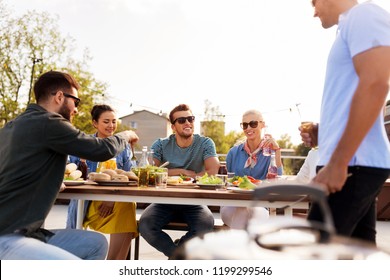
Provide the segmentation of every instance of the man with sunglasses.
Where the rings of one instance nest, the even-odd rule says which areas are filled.
[[[7,123],[0,131],[0,259],[39,259],[43,260],[60,259],[105,259],[107,252],[107,241],[104,235],[96,232],[71,229],[49,231],[42,228],[44,221],[56,199],[58,193],[62,185],[68,154],[95,161],[104,161],[114,157],[126,147],[126,142],[137,142],[138,138],[134,132],[125,131],[104,139],[94,137],[83,133],[72,125],[70,121],[77,112],[77,106],[80,101],[77,94],[80,87],[76,80],[68,74],[55,71],[50,71],[40,76],[33,88],[37,104],[29,104],[24,113]]]
[[[166,138],[156,140],[151,147],[154,151],[154,158],[156,166],[169,161],[168,170],[169,176],[180,175],[185,175],[193,178],[206,174],[213,175],[217,174],[219,167],[219,162],[216,152],[215,145],[212,139],[194,133],[194,117],[188,105],[184,104],[180,104],[171,111],[169,117],[173,134]],[[193,205],[181,205],[151,204],[146,208],[141,217],[139,223],[139,230],[144,239],[151,245],[168,257],[171,257],[178,245],[192,237],[213,230],[214,222],[214,218],[207,206]],[[189,231],[179,240],[175,242],[161,229],[171,221],[178,221],[187,223],[189,227]]]

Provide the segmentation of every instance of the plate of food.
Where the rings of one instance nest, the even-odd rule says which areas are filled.
[[[84,180],[64,180],[63,183],[67,186],[77,186],[85,184],[86,181]]]
[[[193,182],[193,178],[186,176],[180,175],[182,176],[169,176],[167,181],[167,185],[170,186],[174,186],[185,187],[190,186],[192,187],[197,185]]]
[[[102,186],[138,186],[138,182],[136,181],[117,181],[113,180],[105,181],[96,180],[92,182],[94,182],[99,185]]]
[[[204,184],[198,183],[195,185],[199,186],[200,189],[211,190],[216,190],[216,188],[220,188],[224,186],[224,184]]]
[[[213,175],[208,175],[207,173],[200,177],[197,177],[197,183],[196,183],[199,187],[200,189],[215,190],[217,189],[215,188],[220,188],[224,186],[225,184],[222,179],[218,177]]]
[[[253,189],[242,188],[234,186],[231,186],[226,189],[229,190],[230,190],[236,193],[246,193],[248,194],[253,192],[255,190]]]
[[[119,170],[111,170],[107,169],[99,173],[95,172],[93,172],[89,173],[88,177],[90,181],[92,181],[97,184],[103,186],[138,186],[138,177],[132,172],[127,172]]]

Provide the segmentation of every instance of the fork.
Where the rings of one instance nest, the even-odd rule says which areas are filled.
[[[134,161],[138,160],[137,159],[136,155],[135,157],[134,147],[135,146],[131,145],[132,156],[131,160]]]

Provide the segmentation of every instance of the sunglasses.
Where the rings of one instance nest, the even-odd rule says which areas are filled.
[[[64,96],[70,98],[72,98],[74,101],[75,107],[78,107],[79,103],[80,105],[81,99],[75,96],[65,93],[63,93]]]
[[[81,99],[75,96],[63,92],[63,95],[68,98],[72,98],[74,101],[75,107],[78,107],[79,103],[80,105]],[[57,92],[54,92],[50,94],[53,95],[53,96],[57,94]]]
[[[176,119],[171,123],[174,124],[177,122],[180,124],[184,124],[187,120],[190,124],[191,123],[195,120],[195,116],[190,116],[186,117],[180,117]]]
[[[248,123],[246,122],[240,123],[241,128],[243,129],[247,129],[248,128],[248,124],[251,128],[257,128],[258,124],[262,122],[263,121],[251,121]]]

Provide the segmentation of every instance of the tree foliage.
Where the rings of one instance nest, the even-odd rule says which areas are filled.
[[[220,111],[218,106],[213,107],[209,100],[205,100],[205,109],[204,113],[205,117],[202,123],[203,134],[211,138],[214,142],[216,146],[216,150],[218,154],[227,154],[230,148],[236,144],[239,139],[243,138],[243,133],[234,132],[230,132],[225,136],[225,128],[224,115]],[[220,160],[224,160],[226,159],[221,157]]]
[[[73,38],[62,36],[59,30],[58,17],[52,16],[45,12],[29,11],[25,14],[15,18],[4,3],[0,0],[0,127],[10,120],[14,118],[24,110],[27,104],[35,101],[32,92],[32,86],[38,76],[47,71],[52,70],[64,71],[73,75],[79,82],[82,88],[79,94],[82,101],[79,107],[79,113],[74,122],[75,126],[87,132],[93,131],[89,113],[94,103],[105,93],[107,86],[102,82],[97,81],[87,69],[88,63],[91,59],[86,49],[81,62],[74,58]]]

